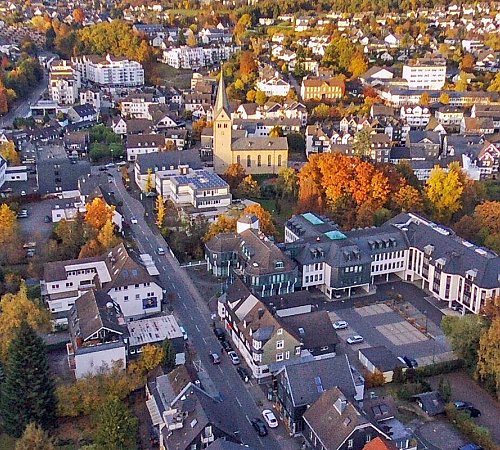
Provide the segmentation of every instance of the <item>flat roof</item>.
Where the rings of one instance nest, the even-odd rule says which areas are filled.
[[[315,225],[319,225],[324,223],[324,221],[323,221],[314,214],[310,213],[305,213],[301,215],[312,224]]]
[[[173,315],[169,315],[167,316],[163,316],[138,320],[128,323],[127,326],[129,333],[129,340],[130,346],[141,346],[146,344],[162,342],[167,338],[170,339],[179,338],[183,336],[178,323]]]

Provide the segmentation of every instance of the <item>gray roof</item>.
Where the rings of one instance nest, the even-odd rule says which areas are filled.
[[[206,170],[196,170],[187,175],[179,175],[170,177],[174,184],[179,185],[192,185],[196,189],[218,189],[228,187],[228,184],[219,176],[213,172],[210,172]]]
[[[223,74],[221,72],[218,87],[217,96],[214,108],[214,117],[216,118],[223,109],[227,114],[230,114],[230,106],[226,90]]]
[[[323,391],[330,389],[337,385],[347,397],[353,399],[356,393],[348,357],[345,355],[332,358],[328,358],[319,360],[306,361],[298,360],[297,363],[292,362],[283,368],[281,372],[277,375],[288,387],[293,404],[295,407],[312,404],[318,399]]]
[[[417,144],[426,139],[430,140],[433,144],[441,144],[441,136],[439,132],[429,131],[417,130],[413,130],[408,133],[409,141],[413,144]]]
[[[440,394],[434,390],[430,392],[426,392],[413,396],[412,398],[420,400],[422,405],[422,409],[430,416],[438,415],[445,411],[445,403]]]
[[[395,228],[402,229],[410,245],[422,250],[429,245],[433,248],[431,256],[433,261],[440,260],[443,264],[443,272],[451,274],[459,274],[463,275],[470,271],[475,274],[474,283],[482,288],[489,289],[498,288],[500,284],[500,257],[492,251],[472,244],[456,235],[452,230],[440,225],[435,224],[415,214],[401,213],[384,224],[382,228],[386,229]]]
[[[237,444],[233,442],[227,441],[228,440],[217,439],[207,447],[206,446],[206,450],[255,450],[255,448],[254,447],[250,447],[246,445],[241,444]]]
[[[66,159],[37,161],[37,172],[38,192],[42,195],[64,192],[78,189],[78,180],[81,176],[85,176],[89,174],[91,170],[91,164],[87,161],[77,161],[73,164],[67,157]],[[55,189],[60,187],[62,189]]]
[[[176,151],[160,152],[138,155],[136,159],[136,164],[139,168],[141,174],[146,174],[148,169],[148,168],[160,170],[167,170],[172,166],[176,168],[180,165],[188,165],[192,169],[202,169],[203,165],[197,149],[190,149],[188,150]]]
[[[360,354],[364,355],[376,368],[382,372],[386,372],[391,371],[397,367],[405,367],[391,351],[387,347],[383,346],[379,346],[375,347],[370,347],[359,350]]]
[[[255,150],[259,151],[266,150],[288,150],[288,142],[286,137],[242,137],[232,142],[232,150],[244,150],[251,151]]]

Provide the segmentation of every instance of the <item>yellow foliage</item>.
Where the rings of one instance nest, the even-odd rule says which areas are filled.
[[[272,219],[272,215],[259,204],[252,204],[245,208],[242,215],[255,215],[259,219],[259,223],[260,229],[264,234],[269,236],[276,234],[276,229]]]
[[[20,162],[19,155],[16,150],[15,147],[14,143],[10,141],[8,141],[0,144],[0,155],[5,159],[12,165],[18,165]]]
[[[113,206],[109,206],[101,197],[97,197],[92,200],[92,202],[86,205],[86,209],[85,222],[95,229],[99,230],[105,225],[107,221],[112,219],[114,212],[115,208]]]
[[[130,364],[128,369],[131,374],[136,374],[142,376],[147,374],[154,369],[163,363],[165,356],[163,349],[159,346],[147,344],[143,348],[141,356],[138,360]]]
[[[17,230],[17,220],[16,213],[6,204],[2,204],[0,207],[0,245],[11,242]]]

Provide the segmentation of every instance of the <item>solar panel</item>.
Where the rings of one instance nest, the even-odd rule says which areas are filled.
[[[322,381],[320,376],[316,376],[315,378],[315,382],[318,393],[323,393],[324,391],[324,389],[322,385]]]

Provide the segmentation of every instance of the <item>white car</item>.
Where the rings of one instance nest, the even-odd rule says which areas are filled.
[[[184,340],[187,340],[188,338],[188,336],[186,330],[185,331],[184,327],[181,326],[179,327],[182,334]]]
[[[267,424],[270,428],[274,428],[278,427],[279,424],[276,418],[276,417],[272,411],[268,409],[264,410],[263,410],[262,414]]]
[[[136,217],[132,217],[131,219],[131,223],[133,224],[137,224],[138,222],[137,218]]]
[[[341,320],[334,322],[333,327],[337,330],[346,329],[348,326],[348,322],[346,321]]]
[[[364,339],[362,336],[358,335],[353,335],[355,336],[352,336],[347,339],[347,343],[353,345],[351,344],[356,344],[361,343],[365,340]]]
[[[236,352],[234,351],[229,351],[227,354],[233,365],[237,365],[240,364],[240,360]]]

